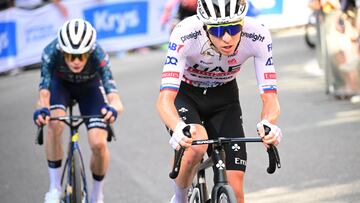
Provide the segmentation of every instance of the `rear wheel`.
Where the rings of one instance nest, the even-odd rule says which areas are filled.
[[[237,201],[234,193],[232,189],[229,185],[225,185],[220,187],[217,193],[216,201],[214,202],[219,203],[236,203]]]

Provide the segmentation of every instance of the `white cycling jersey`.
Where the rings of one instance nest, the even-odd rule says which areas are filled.
[[[244,24],[239,45],[234,54],[227,56],[218,53],[210,41],[204,28],[204,24],[195,15],[182,20],[174,29],[170,38],[169,47],[165,63],[162,74],[161,90],[169,89],[170,90],[178,91],[181,81],[183,81],[197,87],[209,88],[219,86],[228,82],[234,79],[241,69],[242,64],[250,57],[254,57],[254,65],[256,73],[257,81],[260,93],[271,92],[276,92],[277,88],[276,81],[276,75],[272,57],[272,42],[270,32],[264,26],[260,24],[254,19],[245,16]]]

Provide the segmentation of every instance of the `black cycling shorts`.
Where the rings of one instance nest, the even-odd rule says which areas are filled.
[[[62,109],[66,111],[73,99],[78,102],[79,108],[81,115],[101,115],[101,108],[106,104],[105,93],[104,89],[101,83],[99,78],[96,77],[88,81],[79,83],[74,83],[63,80],[53,75],[51,82],[50,89],[51,94],[50,101],[50,110],[58,109]],[[107,124],[103,119],[95,118],[85,121],[87,129],[95,128],[99,128],[106,129]]]
[[[236,80],[234,80],[221,86],[207,89],[195,87],[184,82],[182,82],[175,101],[175,105],[182,120],[188,124],[199,124],[204,126],[208,134],[209,139],[213,139],[219,137],[244,137],[244,132],[242,124],[242,113],[239,101],[239,94]],[[245,171],[247,158],[245,143],[237,143],[235,142],[225,147],[226,157],[226,164],[227,170],[238,170]],[[210,155],[212,151],[209,146],[208,153]]]

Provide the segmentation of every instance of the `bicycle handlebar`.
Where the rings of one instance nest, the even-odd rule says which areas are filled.
[[[102,118],[105,116],[101,115],[86,115],[84,116],[68,116],[50,117],[50,119],[51,121],[56,120],[58,120],[66,123],[67,125],[72,126],[69,122],[69,121],[76,122],[80,120],[84,120],[82,121],[88,120],[92,118]],[[43,129],[44,125],[40,125],[42,126],[38,126],[37,135],[35,142],[37,144],[42,145],[43,143]],[[111,125],[109,123],[106,130],[108,131],[107,141],[109,142],[113,139],[116,140],[116,138]],[[44,117],[45,117],[45,115],[41,115]]]
[[[261,137],[255,137],[233,138],[228,138],[220,137],[216,139],[200,140],[193,140],[192,145],[214,144],[220,144],[234,142],[263,142]],[[269,166],[267,167],[267,171],[269,174],[273,174],[276,170],[276,168],[281,168],[280,157],[277,149],[275,145],[270,145],[268,149],[267,150],[269,161]],[[185,149],[186,148],[181,146],[179,150],[177,152],[175,149],[174,162],[173,167],[171,172],[169,174],[169,178],[174,179],[178,176],[181,164],[181,160]],[[191,137],[190,130],[190,126],[188,126],[183,129],[184,134],[188,137],[190,138]],[[268,126],[264,125],[266,136],[270,131],[271,130]]]

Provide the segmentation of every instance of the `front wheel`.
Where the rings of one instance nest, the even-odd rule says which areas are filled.
[[[73,190],[72,193],[72,202],[77,203],[81,203],[82,201],[82,190],[83,186],[82,181],[82,175],[81,171],[82,171],[81,159],[80,154],[78,150],[75,150],[73,153],[73,162],[72,181]]]
[[[198,187],[193,187],[190,192],[189,197],[189,201],[187,202],[192,203],[201,203],[200,195],[200,191]]]
[[[218,191],[217,194],[215,203],[237,203],[237,201],[234,193],[232,188],[228,185],[223,185],[225,186],[221,186]]]

